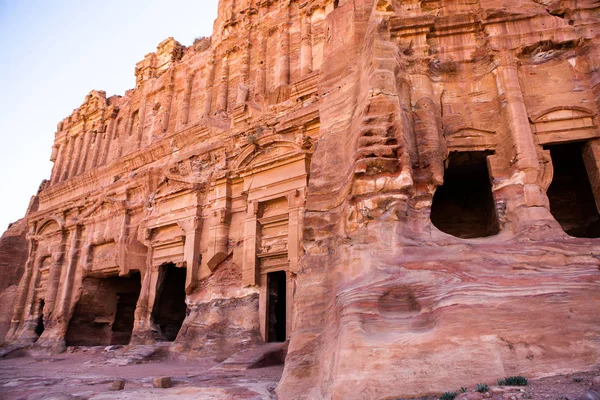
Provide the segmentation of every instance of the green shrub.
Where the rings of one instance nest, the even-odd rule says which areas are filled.
[[[528,385],[528,381],[525,377],[518,375],[520,376],[511,376],[507,377],[502,380],[498,380],[498,385],[501,386],[526,386]]]
[[[485,384],[477,384],[475,389],[477,392],[484,393],[488,391],[489,389],[488,385],[484,383]]]
[[[461,393],[466,393],[468,389],[466,388],[468,387],[461,387],[460,390]]]
[[[444,392],[439,398],[439,400],[453,400],[457,395],[457,393],[455,392]]]

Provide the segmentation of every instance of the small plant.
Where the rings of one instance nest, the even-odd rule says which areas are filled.
[[[457,393],[455,392],[444,392],[439,398],[439,400],[453,400],[457,395]]]
[[[520,376],[511,376],[507,377],[502,380],[498,380],[498,386],[526,386],[528,385],[528,381],[525,377],[518,375]]]
[[[476,391],[482,393],[484,393],[488,391],[489,389],[488,385],[484,383],[485,384],[477,384],[475,390]]]
[[[460,390],[461,393],[466,393],[468,389],[466,388],[468,387],[461,387]]]

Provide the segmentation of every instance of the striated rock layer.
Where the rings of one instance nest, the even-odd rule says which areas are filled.
[[[136,87],[120,97],[92,90],[81,107],[59,124],[52,155],[53,172],[36,197],[39,206],[27,216],[29,249],[7,340],[59,351],[72,344],[127,344],[173,341],[175,350],[213,354],[222,359],[240,349],[266,341],[290,341],[283,378],[277,390],[280,399],[362,399],[426,394],[520,373],[532,377],[592,368],[600,359],[600,131],[597,124],[600,107],[600,4],[593,1],[474,1],[321,0],[295,1],[221,0],[212,38],[199,39],[189,49],[168,38],[136,65]]]

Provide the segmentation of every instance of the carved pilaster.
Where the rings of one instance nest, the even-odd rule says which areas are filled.
[[[444,171],[444,162],[446,158],[446,145],[441,133],[441,129],[438,125],[439,120],[437,106],[439,99],[435,99],[431,80],[429,76],[425,74],[415,74],[411,76],[413,92],[410,98],[414,100],[413,105],[414,134],[417,139],[417,143],[420,167],[426,170],[431,176],[431,182],[435,185],[441,185],[443,181]]]
[[[57,152],[56,161],[55,160],[54,170],[52,174],[51,183],[54,184],[60,181],[60,176],[61,176],[65,160],[64,161],[66,151],[67,143],[65,139],[65,142],[59,145]]]
[[[175,87],[175,80],[174,82],[175,75],[175,71],[172,67],[170,75],[170,80],[166,102],[165,108],[166,106],[165,112],[163,118],[162,132],[166,132],[169,126],[173,100]]]
[[[312,72],[312,30],[311,19],[310,15],[303,13],[301,16],[302,31],[301,32],[301,53],[300,57],[301,69],[301,75],[306,75]]]
[[[214,82],[215,78],[216,70],[214,55],[213,53],[209,59],[207,63],[208,74],[205,89],[206,93],[205,97],[203,115],[208,117],[211,113],[212,103],[212,95]]]
[[[258,61],[255,85],[255,94],[261,96],[265,94],[266,88],[266,69],[267,47],[267,36],[266,32],[260,31],[258,35]]]
[[[190,105],[192,92],[193,84],[196,74],[196,71],[191,71],[193,72],[188,71],[188,75],[186,81],[185,89],[183,97],[181,113],[180,122],[185,125],[189,122]]]
[[[278,49],[277,81],[277,87],[287,85],[289,84],[290,74],[289,42],[289,28],[287,20],[285,23],[281,24],[279,28]]]
[[[259,274],[257,260],[257,233],[258,213],[259,203],[255,201],[249,203],[244,228],[244,243],[243,254],[242,277],[242,284],[245,286],[249,286],[258,285],[259,281]]]
[[[220,82],[219,84],[216,104],[217,112],[222,111],[227,111],[228,83],[229,85],[229,60],[230,54],[226,54],[222,61]]]
[[[201,278],[210,274],[229,254],[228,243],[229,239],[231,196],[231,188],[229,180],[226,177],[216,182],[213,190],[214,196],[211,208],[211,214],[208,242],[208,248],[205,257],[203,257],[203,264],[201,272]]]

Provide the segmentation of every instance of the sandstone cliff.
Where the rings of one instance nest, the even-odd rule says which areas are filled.
[[[371,399],[424,394],[521,373],[533,377],[593,368],[600,360],[600,131],[597,124],[600,107],[600,5],[595,1],[383,0],[221,0],[213,35],[187,48],[168,38],[136,65],[136,87],[119,97],[92,90],[81,106],[59,124],[52,154],[54,166],[49,183],[39,192],[39,209],[28,216],[30,253],[19,289],[7,340],[59,351],[72,344],[148,343],[173,340],[172,350],[223,357],[263,341],[290,341],[284,374],[277,391],[280,399]]]

